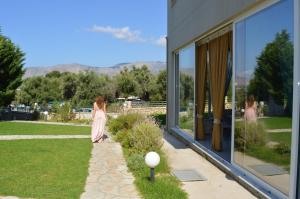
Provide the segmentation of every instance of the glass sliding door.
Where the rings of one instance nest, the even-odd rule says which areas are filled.
[[[179,86],[178,91],[179,102],[178,103],[179,108],[178,109],[178,125],[180,129],[181,129],[189,135],[194,136],[194,94],[195,60],[195,46],[196,45],[192,44],[180,50],[178,56],[178,69],[179,73],[177,77]]]
[[[292,126],[293,82],[293,53],[294,45],[293,36],[294,32],[293,27],[293,0],[282,0],[240,21],[235,24],[235,106],[234,137],[234,148],[233,161],[240,166],[286,195],[288,195],[290,187],[290,170]]]

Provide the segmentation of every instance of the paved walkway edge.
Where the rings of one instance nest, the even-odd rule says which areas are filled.
[[[136,199],[140,198],[138,193],[134,184],[134,179],[133,175],[129,172],[126,164],[120,144],[115,142],[106,141],[102,143],[97,143],[93,144],[92,155],[89,165],[89,174],[86,181],[85,190],[81,195],[80,199]]]

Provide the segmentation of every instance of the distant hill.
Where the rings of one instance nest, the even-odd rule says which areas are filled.
[[[130,68],[133,66],[140,67],[143,65],[147,65],[149,69],[152,73],[156,74],[160,71],[166,69],[166,63],[157,61],[155,62],[141,62],[125,63],[121,63],[113,66],[107,67],[98,67],[79,64],[61,64],[52,66],[30,67],[25,67],[26,71],[24,77],[25,78],[36,76],[43,76],[52,71],[67,72],[78,73],[82,71],[93,71],[98,74],[106,74],[110,76],[117,74],[121,70],[126,67]]]

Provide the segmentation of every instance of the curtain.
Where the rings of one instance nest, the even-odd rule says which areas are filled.
[[[230,47],[231,38],[231,31],[209,42],[209,51],[210,71],[211,91],[213,111],[214,118],[212,136],[212,149],[216,151],[222,151],[222,132],[221,121],[224,109],[224,97],[225,91],[226,75],[228,59],[228,51]]]
[[[196,112],[197,119],[196,134],[196,140],[201,140],[205,139],[205,135],[203,117],[205,105],[205,95],[206,91],[205,88],[206,79],[207,57],[207,44],[203,44],[197,48],[196,57],[196,69],[197,75],[196,73],[197,79],[196,77],[197,83],[197,88],[196,105],[197,103]]]

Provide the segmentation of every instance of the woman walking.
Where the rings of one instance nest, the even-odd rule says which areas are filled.
[[[257,105],[255,99],[253,95],[249,95],[251,96],[248,96],[245,106],[245,112],[244,117],[247,122],[256,122],[257,120]]]
[[[91,138],[93,143],[99,142],[97,143],[99,143],[103,141],[104,131],[105,131],[106,117],[106,105],[103,97],[102,96],[98,96],[96,99],[96,102],[94,102],[92,114],[93,121],[92,125]]]

